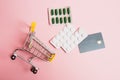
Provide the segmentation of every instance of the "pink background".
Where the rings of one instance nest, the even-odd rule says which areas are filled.
[[[0,0],[0,54],[0,80],[120,80],[120,50],[119,48],[120,40],[119,36],[120,32],[119,26],[120,28],[120,0]],[[71,52],[72,53],[66,54],[60,49],[56,49],[52,47],[49,43],[49,40],[60,31],[63,27],[64,26],[49,26],[48,23],[47,8],[61,7],[65,7],[67,6],[71,6],[73,24],[75,25],[75,28],[82,27],[90,34],[98,32],[102,32],[106,47],[105,49],[98,50],[81,54],[80,55],[79,51],[77,47]],[[40,71],[36,75],[32,74],[29,70],[31,66],[27,64],[19,59],[18,58],[14,61],[11,60],[10,57],[14,49],[18,48],[22,46],[27,35],[29,26],[32,21],[37,21],[36,36],[56,53],[56,57],[54,61],[51,63],[47,63],[43,61],[39,60],[35,61],[35,64],[39,66],[40,67]]]

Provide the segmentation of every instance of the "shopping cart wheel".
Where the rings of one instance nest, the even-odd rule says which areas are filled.
[[[35,67],[32,67],[31,69],[32,73],[35,69]]]
[[[39,71],[35,69],[33,72],[35,74]]]
[[[15,54],[14,56],[13,54],[11,57],[12,60],[15,60],[16,58]]]
[[[39,71],[33,66],[31,69],[31,71],[35,74]]]

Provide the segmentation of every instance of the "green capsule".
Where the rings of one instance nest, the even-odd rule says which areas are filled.
[[[58,15],[58,12],[56,8],[55,11],[55,15]]]
[[[53,25],[55,23],[55,19],[53,18],[51,20]]]
[[[52,8],[51,13],[51,15],[54,15],[54,12]]]
[[[62,17],[60,17],[60,24],[64,23],[63,22]]]
[[[71,23],[71,17],[68,17],[68,22]]]
[[[59,10],[59,15],[61,15],[62,14],[62,10],[60,8]]]
[[[68,18],[64,17],[64,23],[67,23],[67,19]]]
[[[70,8],[67,8],[67,14],[70,14]]]
[[[56,18],[56,24],[60,23],[59,22],[59,20],[57,16]]]
[[[63,13],[65,16],[66,13],[66,9],[64,7],[63,9]]]

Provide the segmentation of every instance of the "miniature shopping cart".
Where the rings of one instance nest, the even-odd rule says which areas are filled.
[[[32,65],[31,71],[35,74],[38,72],[39,68],[34,65],[33,66],[32,60],[35,58],[41,59],[42,60],[51,62],[54,58],[55,56],[55,54],[49,49],[36,37],[35,36],[35,32],[34,32],[36,24],[34,21],[31,25],[30,30],[30,31],[26,40],[23,47],[21,48],[16,49],[13,53],[11,57],[12,61],[13,60],[17,59],[15,58],[18,57],[22,60],[30,64],[31,65]],[[24,57],[17,54],[18,52],[19,51],[26,52],[32,54],[32,57],[28,58],[30,59],[25,59]]]

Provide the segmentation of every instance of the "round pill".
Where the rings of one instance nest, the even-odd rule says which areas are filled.
[[[71,33],[67,32],[66,34],[67,36],[71,36]]]
[[[86,35],[83,33],[82,32],[81,37],[84,37]]]
[[[70,29],[71,32],[74,32],[75,30],[72,26]]]
[[[78,32],[75,32],[75,36],[78,37],[79,37],[79,36]]]
[[[52,43],[57,44],[58,41],[54,38],[52,41]]]
[[[65,33],[67,32],[67,28],[65,26],[63,30]]]
[[[60,8],[59,10],[59,15],[61,15],[62,14],[62,10]]]
[[[61,44],[59,42],[56,44],[58,48],[59,46],[60,48]]]
[[[59,38],[61,37],[57,35],[55,38],[57,40],[61,39]]]
[[[63,8],[63,9],[63,13],[65,16],[66,12],[65,8]]]
[[[51,19],[53,25],[55,22],[54,18]]]
[[[67,14],[70,14],[70,8],[67,8]]]
[[[77,37],[77,40],[80,41],[81,41],[81,37]]]
[[[76,39],[73,43],[76,45],[77,43]]]
[[[64,23],[67,23],[67,19],[68,18],[64,17]]]
[[[52,8],[51,11],[51,15],[54,15],[54,12]]]
[[[55,9],[55,15],[59,14],[58,13],[57,9]]]

